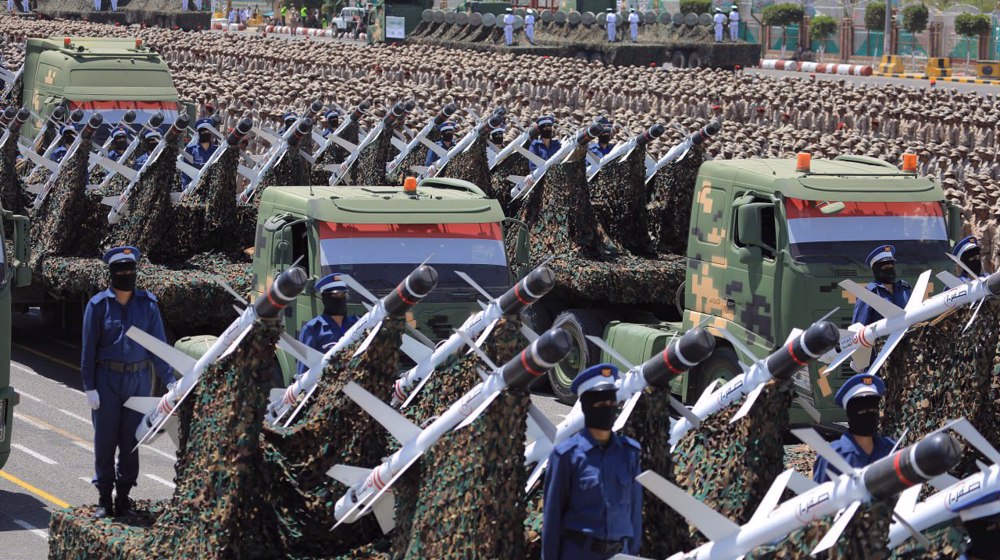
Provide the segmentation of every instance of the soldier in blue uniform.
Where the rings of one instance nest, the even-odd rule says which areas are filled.
[[[866,285],[866,289],[889,302],[894,304],[901,308],[905,306],[910,297],[912,288],[906,281],[896,279],[895,258],[895,248],[891,245],[882,245],[871,252],[866,259],[866,263],[873,271],[874,281]],[[855,304],[852,322],[867,325],[882,319],[881,315],[859,298]]]
[[[196,144],[187,146],[184,151],[192,158],[189,162],[192,166],[198,169],[202,169],[212,155],[214,154],[218,147],[214,140],[214,135],[212,132],[212,120],[207,118],[197,121],[196,126],[196,130],[198,134],[198,140]],[[186,188],[192,179],[182,172],[181,177],[182,186]]]
[[[358,320],[358,316],[347,316],[347,286],[341,279],[339,273],[333,273],[322,278],[315,284],[315,288],[321,296],[323,307],[323,312],[305,324],[299,334],[299,340],[304,344],[320,352],[326,353]],[[306,366],[300,363],[298,367],[298,374],[304,373]]]
[[[338,129],[340,122],[340,114],[338,110],[332,109],[325,114],[325,126],[321,133],[322,137],[326,138]]]
[[[60,131],[61,136],[60,140],[60,144],[50,155],[50,159],[56,163],[60,163],[67,153],[68,149],[75,140],[77,132],[73,126],[67,124],[62,127]]]
[[[981,254],[981,249],[976,236],[967,236],[955,244],[952,251],[953,255],[959,258],[962,263],[979,277],[985,276],[982,271]],[[969,273],[963,269],[959,269],[960,278],[964,281],[970,281],[974,279],[969,277]]]
[[[501,125],[498,127],[491,130],[489,134],[489,139],[492,144],[501,150],[504,144],[505,127]]]
[[[454,122],[448,121],[441,124],[438,129],[440,134],[440,138],[435,144],[447,150],[453,148],[455,144],[454,140],[456,127]],[[425,166],[430,166],[441,158],[434,150],[429,149],[425,161]]]
[[[835,403],[846,410],[848,418],[848,433],[832,443],[832,447],[853,467],[861,468],[889,455],[895,444],[894,440],[879,434],[879,402],[885,391],[885,383],[876,375],[864,373],[852,376],[835,394]],[[842,474],[822,457],[818,457],[813,468],[813,480],[818,483],[828,482],[827,470],[837,474]]]
[[[143,146],[145,151],[137,157],[133,165],[134,169],[139,170],[146,162],[158,144],[162,136],[158,130],[147,130],[143,135]]]
[[[298,115],[294,112],[290,112],[283,113],[282,119],[283,125],[279,132],[280,134],[284,134],[298,119]]]
[[[612,137],[613,125],[610,121],[604,120],[604,127],[598,136],[596,141],[589,146],[588,150],[600,159],[609,153],[610,153],[615,146],[615,144],[611,142]]]
[[[85,309],[82,332],[81,370],[83,386],[88,404],[91,408],[94,433],[95,475],[93,482],[99,492],[99,504],[94,516],[100,518],[112,515],[120,517],[134,514],[128,495],[132,487],[136,485],[139,468],[139,453],[133,450],[137,444],[135,432],[144,415],[123,406],[131,396],[148,397],[151,392],[151,368],[155,370],[162,381],[169,387],[176,381],[169,365],[126,336],[126,332],[134,326],[165,342],[165,335],[156,297],[148,292],[136,289],[136,270],[140,252],[136,247],[122,246],[107,251],[102,258],[110,272],[110,287],[91,298]],[[112,504],[112,489],[117,495]]]
[[[112,142],[107,154],[108,159],[115,161],[119,161],[128,147],[129,143],[128,132],[123,128],[118,126],[112,133]]]
[[[533,140],[529,146],[529,151],[533,153],[542,159],[547,160],[561,148],[561,143],[559,139],[554,138],[554,130],[555,118],[551,115],[546,115],[536,119],[536,124],[539,130],[539,138]],[[531,171],[535,170],[537,166],[533,162],[529,162],[529,167]]]
[[[638,555],[642,537],[642,488],[634,478],[640,474],[640,444],[633,439],[611,432],[617,410],[615,381],[618,377],[618,368],[609,364],[599,364],[584,371],[573,381],[571,388],[579,397],[585,420],[585,429],[555,447],[550,457],[545,479],[542,542],[542,560],[593,560],[610,558],[619,553]]]

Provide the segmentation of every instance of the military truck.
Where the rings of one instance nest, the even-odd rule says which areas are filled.
[[[131,110],[136,113],[135,125],[145,124],[152,115],[161,111],[165,118],[162,126],[167,127],[175,120],[179,111],[191,112],[194,108],[182,104],[168,68],[159,54],[143,45],[141,39],[65,37],[27,40],[24,66],[16,73],[6,76],[7,88],[21,106],[29,108],[34,116],[21,130],[22,138],[33,139],[57,106],[64,106],[71,112],[80,108],[84,113],[84,122],[95,112],[101,112],[105,122],[95,135],[95,142],[102,143],[113,126],[120,121],[125,112]]]
[[[335,271],[349,274],[377,297],[386,295],[410,272],[425,260],[439,272],[437,288],[414,309],[407,322],[430,341],[445,339],[473,313],[479,310],[478,293],[455,273],[463,272],[492,294],[499,296],[513,284],[504,244],[504,230],[513,226],[505,217],[499,203],[470,182],[453,179],[428,178],[412,190],[397,186],[343,187],[269,187],[261,194],[253,262],[253,296],[261,295],[276,276],[296,262],[311,276],[305,291],[285,317],[287,331],[296,337],[303,324],[322,312],[322,302],[313,287],[316,280]],[[176,347],[192,355],[200,355],[214,337],[202,335],[182,338]],[[287,354],[278,353],[286,385],[295,373],[297,364]],[[357,293],[349,294],[349,313],[360,315],[366,312]],[[518,253],[526,260],[526,235],[517,237]]]
[[[563,402],[572,402],[569,384],[583,368],[612,358],[584,339],[587,335],[600,336],[626,359],[638,364],[662,350],[673,335],[705,322],[717,339],[715,353],[699,367],[675,381],[674,391],[692,403],[714,379],[728,379],[741,371],[736,350],[718,332],[725,327],[761,357],[777,349],[793,328],[804,328],[836,308],[831,320],[843,327],[849,326],[855,299],[837,284],[847,277],[865,285],[872,277],[864,259],[874,246],[885,243],[896,245],[899,277],[912,283],[923,270],[952,270],[953,264],[945,255],[963,227],[959,209],[946,201],[941,186],[931,178],[921,177],[877,159],[858,156],[840,156],[832,160],[812,160],[804,154],[797,160],[768,159],[707,161],[699,167],[690,213],[685,281],[679,291],[677,315],[646,323],[620,321],[630,309],[599,302],[576,308],[552,308],[556,305],[570,306],[574,303],[543,300],[535,305],[574,335],[576,349],[549,374],[553,389]],[[853,372],[846,364],[826,378],[815,365],[795,378],[796,387],[820,412],[824,423],[845,420],[843,411],[834,405],[833,394]],[[793,409],[792,422],[807,422],[802,410]]]
[[[10,384],[11,342],[11,288],[25,285],[30,282],[30,272],[26,266],[26,234],[28,230],[28,221],[26,217],[16,215],[0,208],[0,469],[5,465],[10,453],[13,413],[13,409],[19,402],[19,396]]]

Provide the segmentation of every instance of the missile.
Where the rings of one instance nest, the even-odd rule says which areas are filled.
[[[439,159],[426,169],[421,166],[415,166],[413,170],[420,170],[419,179],[437,176],[453,158],[469,149],[478,138],[487,136],[490,130],[503,124],[506,108],[498,107],[487,119],[482,120],[449,150],[445,153],[440,155]],[[434,151],[441,150],[439,146],[434,145]]]
[[[45,120],[39,128],[38,132],[31,142],[32,146],[38,145],[38,143],[50,126],[56,126],[67,118],[67,111],[65,107],[59,104]],[[42,120],[41,117],[36,114],[32,113],[37,119]],[[54,149],[57,143],[53,142],[52,149]],[[57,136],[55,140],[58,140],[58,134]]]
[[[225,152],[230,149],[237,149],[241,141],[249,134],[253,127],[253,123],[251,119],[247,118],[242,118],[237,124],[232,131],[226,138],[226,143],[215,150],[212,155],[196,173],[181,194],[182,198],[193,192],[202,179],[205,175],[206,171],[219,161]]]
[[[358,146],[342,138],[343,133],[351,124],[359,122],[371,107],[371,99],[366,99],[357,105],[354,110],[350,112],[345,120],[339,125],[337,129],[326,138],[321,137],[321,141],[318,141],[319,147],[316,152],[312,154],[312,163],[316,163],[323,154],[331,147],[335,144],[339,145],[344,148],[349,152],[353,152]],[[334,166],[326,170],[333,171]]]
[[[554,287],[556,279],[554,272],[543,264],[536,268],[498,298],[493,298],[461,271],[456,272],[475,288],[485,295],[490,302],[484,309],[469,317],[458,330],[473,338],[482,335],[479,344],[488,336],[497,322],[505,315],[517,314],[540,299]],[[400,408],[408,405],[430,377],[436,368],[465,344],[465,340],[457,331],[445,341],[437,345],[431,356],[421,361],[400,376],[395,382],[391,398],[392,406]]]
[[[401,475],[442,437],[449,432],[470,425],[505,389],[526,389],[532,382],[565,357],[571,348],[572,338],[564,329],[554,328],[542,335],[500,368],[485,359],[493,371],[424,429],[419,428],[391,407],[352,382],[343,391],[388,430],[402,444],[401,448],[372,470],[342,465],[335,465],[327,474],[350,488],[336,503],[334,513],[338,521],[334,528],[344,523],[353,523],[372,509],[384,533],[392,530],[395,500],[390,488]]]
[[[0,146],[4,146],[9,139],[13,138],[15,142],[20,131],[23,125],[30,117],[30,111],[24,107],[20,109],[15,109],[9,124],[0,137]]]
[[[795,328],[781,347],[764,359],[755,361],[751,367],[727,382],[720,388],[712,392],[712,385],[699,399],[691,411],[692,415],[701,421],[736,402],[746,394],[747,399],[730,421],[735,422],[747,414],[768,381],[772,379],[789,380],[793,374],[830,349],[837,343],[838,329],[829,321],[821,320],[813,324],[805,332]],[[685,415],[671,429],[670,443],[674,447],[695,424]],[[751,358],[755,356],[739,340],[727,331],[723,330],[723,335],[738,349]],[[808,411],[815,411],[807,401],[798,400]]]
[[[617,381],[616,400],[624,405],[613,427],[616,432],[624,426],[646,387],[668,388],[672,379],[685,373],[709,357],[715,349],[715,339],[701,327],[695,327],[667,345],[665,349],[638,366],[632,365],[617,352],[597,337],[587,337],[629,369]],[[547,466],[548,458],[555,446],[573,436],[584,428],[584,418],[581,406],[577,403],[559,426],[546,426],[540,430],[544,434],[555,434],[554,438],[539,438],[527,445],[525,453],[525,465],[536,465],[529,476],[525,490],[529,491],[539,479]],[[668,394],[672,407],[682,415],[691,414],[686,407]],[[536,414],[531,417],[535,423],[544,425],[549,420]],[[696,418],[692,418],[693,423],[697,425]]]
[[[596,163],[588,168],[587,175],[588,181],[593,179],[603,167],[621,158],[626,158],[634,149],[644,147],[653,140],[663,135],[666,130],[663,124],[657,123],[651,126],[641,134],[632,137],[628,142],[618,145]]]
[[[426,265],[421,265],[414,270],[386,296],[382,298],[345,333],[331,348],[321,355],[316,351],[289,337],[282,337],[281,346],[310,368],[287,388],[273,390],[266,417],[272,425],[276,425],[287,413],[291,412],[284,425],[290,425],[315,390],[326,366],[334,356],[361,338],[367,330],[372,331],[354,355],[362,353],[374,338],[386,317],[393,316],[398,317],[402,316],[431,292],[437,284],[438,275],[435,269]],[[359,286],[356,281],[344,274],[348,286]]]
[[[36,197],[33,203],[34,208],[39,208],[47,196],[55,185],[59,175],[74,157],[83,141],[91,139],[96,131],[103,124],[103,119],[102,115],[98,113],[93,113],[84,128],[78,133],[62,159],[57,165],[57,169],[51,173],[46,182],[37,193]]]
[[[981,305],[985,300],[1000,295],[1000,272],[963,283],[948,272],[943,272],[937,275],[950,289],[924,300],[931,271],[926,271],[919,278],[904,309],[879,297],[853,281],[847,280],[841,282],[840,286],[871,306],[884,318],[869,325],[853,324],[845,331],[841,331],[839,351],[831,351],[820,359],[829,364],[826,371],[833,371],[853,355],[852,367],[859,372],[866,368],[869,373],[876,373],[912,326],[935,318],[954,309],[967,305]],[[888,337],[879,354],[869,367],[872,349],[877,339]],[[965,328],[970,326],[977,315],[979,307],[976,308]]]
[[[13,106],[8,106],[0,115],[0,127],[6,129],[10,122],[12,122],[17,113],[17,109]]]
[[[111,127],[111,132],[100,148],[96,152],[91,154],[88,168],[88,172],[92,170],[101,163],[101,156],[106,156],[108,150],[112,143],[114,130],[121,126],[125,125],[130,126],[134,121],[136,117],[135,111],[130,109],[126,111],[118,123]]]
[[[125,334],[168,363],[184,376],[160,398],[152,397],[131,397],[124,405],[145,415],[136,430],[137,446],[152,441],[162,429],[166,428],[173,438],[176,432],[175,421],[170,427],[166,426],[179,405],[188,397],[199,381],[202,374],[211,364],[225,357],[237,347],[249,331],[257,319],[277,319],[303,290],[308,279],[306,272],[302,268],[292,267],[281,273],[271,284],[268,289],[240,314],[197,361],[133,325]]]
[[[522,132],[520,135],[498,152],[490,162],[490,171],[492,171],[510,155],[516,151],[527,151],[524,147],[528,142],[538,137],[539,131],[537,125],[533,125]]]
[[[441,111],[434,117],[428,121],[424,127],[415,135],[386,167],[386,173],[389,175],[393,174],[397,168],[418,144],[424,144],[430,149],[441,147],[427,140],[428,135],[436,128],[445,122],[456,112],[457,108],[452,102],[443,107]]]
[[[128,186],[123,191],[120,196],[110,196],[102,199],[102,203],[112,207],[107,216],[108,224],[116,224],[122,215],[127,212],[131,196],[145,171],[155,163],[166,148],[182,137],[190,119],[186,114],[180,114],[151,153],[140,169],[136,171]],[[120,173],[124,170],[119,168]]]
[[[2,69],[2,74],[0,74],[0,78],[5,84],[2,92],[0,92],[0,101],[6,100],[15,90],[24,72],[24,64],[15,72],[11,72],[5,69]]]
[[[785,487],[796,473],[792,470],[786,471],[776,479],[752,517],[746,524],[739,526],[652,471],[643,472],[637,479],[643,486],[682,515],[711,541],[693,550],[672,555],[668,560],[730,560],[741,557],[757,547],[779,541],[793,531],[822,518],[842,513],[812,551],[814,555],[834,545],[860,506],[871,501],[893,498],[908,488],[944,474],[961,460],[961,448],[957,440],[947,433],[933,433],[915,444],[901,450],[895,450],[888,456],[862,469],[853,469],[814,429],[792,430],[801,440],[810,445],[834,467],[845,473],[832,476],[830,481],[816,486],[778,505]],[[615,558],[629,558],[620,555]]]
[[[512,198],[511,203],[527,196],[536,184],[542,179],[549,168],[555,165],[562,163],[572,154],[579,149],[586,149],[590,142],[600,134],[605,126],[599,122],[594,122],[588,128],[578,131],[575,136],[564,139],[559,150],[544,162],[536,162],[537,167],[528,176],[521,178],[512,176],[507,178],[516,184],[510,192]],[[532,158],[539,159],[533,153],[527,152]]]
[[[718,119],[712,121],[702,128],[689,136],[686,140],[673,147],[659,160],[655,162],[647,161],[646,176],[646,185],[650,182],[657,172],[668,164],[676,160],[683,159],[692,148],[703,144],[720,131],[722,124]]]
[[[304,138],[309,138],[314,123],[310,117],[300,117],[282,136],[280,141],[276,147],[270,151],[263,164],[255,173],[249,184],[238,197],[238,202],[244,204],[249,203],[261,181],[271,168],[278,166],[289,150],[296,149]]]
[[[347,176],[348,172],[360,156],[363,150],[378,139],[384,130],[391,129],[416,107],[415,103],[412,99],[402,103],[396,103],[379,123],[373,127],[343,162],[334,168],[329,181],[330,186],[337,185]]]
[[[164,116],[162,112],[157,112],[150,117],[147,122],[140,127],[140,132],[135,134],[129,145],[123,153],[118,161],[112,161],[106,158],[100,162],[108,172],[100,184],[97,188],[102,189],[107,187],[112,179],[117,174],[121,174],[130,181],[134,180],[138,175],[137,171],[125,165],[131,156],[138,147],[142,141],[141,134],[142,131],[154,130],[158,131],[164,120]]]
[[[33,158],[27,154],[28,150],[34,152],[33,147],[21,146],[22,155],[29,158],[36,166],[26,175],[29,176],[35,173],[39,167],[45,167],[54,173],[56,171],[49,164],[56,164],[50,160],[52,152],[61,144],[61,135],[58,131],[58,124],[65,118],[66,109],[61,106],[54,110],[47,124],[57,127],[56,133],[52,140],[39,159]],[[85,113],[80,109],[77,109],[68,115],[70,120],[73,124],[78,124],[82,122]],[[46,127],[42,127],[36,140],[44,135]],[[61,118],[56,117],[57,113]]]
[[[966,419],[960,419],[944,425],[938,432],[949,431],[956,432],[993,464],[988,466],[979,462],[980,470],[961,480],[945,474],[930,480],[930,484],[939,490],[918,504],[920,486],[915,486],[904,492],[895,508],[896,518],[890,528],[889,537],[889,549],[895,548],[919,532],[950,521],[958,517],[968,520],[1000,513],[1000,453]]]

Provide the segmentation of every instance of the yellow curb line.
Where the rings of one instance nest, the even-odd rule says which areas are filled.
[[[69,508],[70,504],[22,480],[0,469],[0,478],[3,478],[11,482],[33,494],[44,499],[61,508]]]

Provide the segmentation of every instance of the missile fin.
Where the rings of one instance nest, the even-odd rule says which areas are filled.
[[[392,486],[408,469],[411,466],[422,457],[423,452],[415,454],[413,458],[403,466],[375,496],[365,505],[362,508],[359,516],[364,515],[371,509],[371,507],[376,505],[381,497],[388,492]],[[360,502],[359,503],[364,504],[364,502]]]
[[[913,512],[918,501],[923,484],[917,484],[905,490],[901,493],[894,507],[894,514],[907,514]]]
[[[740,408],[731,418],[729,424],[734,423],[743,417],[748,414],[753,405],[763,390],[766,384],[765,383],[761,383],[748,394],[744,402]]]
[[[854,473],[856,469],[849,464],[842,456],[837,453],[827,441],[814,430],[810,428],[791,429],[793,434],[816,451],[821,456],[827,460],[831,465],[842,473],[847,474]]]
[[[842,512],[831,528],[811,552],[810,555],[813,556],[834,546],[860,506],[861,502],[856,501],[846,508]]]
[[[338,136],[330,136],[333,142],[344,148],[349,152],[354,152],[358,149],[358,145],[348,141]]]
[[[279,338],[278,346],[283,350],[289,353],[297,360],[308,368],[318,367],[322,360],[324,354],[304,344],[290,336],[284,331]]]
[[[964,521],[968,521],[996,515],[996,514],[1000,513],[1000,501],[995,500],[993,501],[984,503],[964,509],[959,512],[959,517]]]
[[[467,274],[459,270],[455,270],[454,273],[459,276],[462,280],[468,284],[482,295],[489,301],[495,300],[496,298],[490,294],[483,288],[477,283]]]
[[[919,277],[911,292],[911,296],[905,307],[906,310],[912,310],[918,308],[925,300],[931,272],[930,270],[925,270]]]
[[[903,338],[906,334],[906,330],[901,330],[889,336],[884,344],[882,349],[879,354],[869,367],[867,372],[873,375],[876,374],[888,358],[891,353]]]
[[[826,367],[825,371],[829,373],[837,369],[846,361],[858,352],[859,349],[863,349],[859,346],[855,346],[855,347],[847,351],[837,354],[831,362]],[[866,361],[866,366],[870,359],[870,351],[869,353],[869,357]]]
[[[410,167],[411,171],[420,176],[425,176],[428,172],[430,168],[429,166],[415,165]]]
[[[124,404],[125,407],[145,415],[149,413],[155,409],[160,400],[160,397],[130,397]]]
[[[286,388],[274,388],[270,390],[269,395],[268,402],[274,402],[279,401],[284,395]]]
[[[640,484],[683,516],[711,541],[718,541],[723,540],[739,532],[740,527],[724,516],[715,511],[651,470],[647,470],[635,478]]]
[[[312,165],[314,165],[316,161],[312,154],[304,150],[300,149],[299,148],[298,152],[306,161]]]
[[[977,278],[979,275],[970,270],[968,266],[964,263],[956,256],[947,251],[946,256],[956,263],[959,267],[969,275],[969,278]]]
[[[627,399],[624,404],[621,411],[615,421],[612,430],[616,432],[625,426],[629,417],[633,411],[636,405],[638,400],[642,394],[642,391],[637,391]]]
[[[592,335],[586,335],[586,338],[592,343],[605,352],[615,360],[622,364],[626,369],[631,370],[635,368],[633,364],[603,340],[599,337]]]
[[[773,482],[766,494],[757,507],[749,522],[752,524],[764,519],[772,512],[779,502],[795,470],[791,468],[781,473]]]
[[[216,361],[220,361],[230,355],[242,342],[247,335],[252,329],[252,325],[244,328],[240,334],[237,337],[229,346],[219,357]]]
[[[401,445],[405,445],[421,433],[421,429],[391,407],[352,381],[343,388],[343,392],[384,427],[399,441]]]
[[[760,359],[738,338],[725,328],[721,328],[720,331],[723,336],[740,352],[741,352],[754,363],[760,362]]]
[[[373,303],[377,303],[380,299],[376,297],[361,284],[354,279],[351,275],[344,274],[340,276],[346,284],[353,290],[366,299]]]
[[[172,418],[170,422],[165,423],[163,429],[171,440],[176,448],[180,449],[179,432],[179,427],[178,422],[176,418]]]
[[[536,332],[526,325],[522,324],[520,331],[522,335],[527,339],[529,343],[533,343],[539,336]]]
[[[180,202],[183,193],[179,192],[170,192],[169,195],[170,201],[175,203]]]
[[[534,422],[546,439],[550,442],[554,442],[557,435],[557,428],[545,414],[533,404],[530,404],[528,410],[528,416],[530,421]]]
[[[794,399],[796,403],[800,405],[803,409],[810,417],[814,423],[819,424],[821,421],[821,414],[809,400],[800,395]]]
[[[390,140],[391,146],[395,148],[399,151],[403,151],[406,147],[406,143],[395,135],[393,135]]]
[[[401,350],[412,360],[416,363],[420,363],[428,358],[433,354],[433,350],[410,336],[407,334],[403,334],[402,339]]]
[[[872,347],[862,347],[857,349],[854,353],[850,364],[853,369],[858,372],[861,372],[865,370],[871,362]]]
[[[383,533],[387,534],[393,530],[395,526],[395,502],[394,493],[389,491],[372,506],[373,512],[380,527]]]
[[[477,419],[493,402],[501,393],[501,391],[496,391],[486,399],[464,420],[460,424],[453,429],[457,431],[469,425]]]
[[[958,277],[954,276],[951,272],[945,271],[941,271],[935,276],[940,280],[950,289],[952,289],[963,285],[964,284]]]
[[[117,206],[118,202],[119,202],[120,198],[119,196],[109,196],[107,197],[103,197],[101,201],[102,204],[108,206],[113,207]],[[33,186],[26,187],[29,192],[32,190]],[[40,186],[39,189],[40,192]]]
[[[330,468],[327,472],[327,476],[333,478],[346,486],[351,487],[364,480],[370,472],[369,469],[339,464]]]
[[[538,462],[528,477],[525,488],[525,492],[528,493],[540,479],[546,467],[547,467],[548,459],[546,458]]]
[[[407,398],[400,407],[400,410],[405,409],[420,391],[434,373],[434,370],[430,370],[427,374],[419,383],[418,385],[411,390]]]
[[[797,471],[792,474],[787,482],[788,489],[797,494],[802,494],[809,491],[819,485],[811,479],[799,474]]]
[[[980,299],[975,309],[966,325],[965,326],[962,331],[963,334],[969,329],[975,320],[986,299],[987,298]]]
[[[406,323],[404,330],[410,337],[424,345],[433,350],[436,346],[435,343],[428,338],[421,332],[410,325]]]
[[[519,185],[523,183],[526,177],[527,176],[513,175],[508,175],[506,179],[515,185]]]
[[[838,284],[843,288],[857,297],[881,314],[885,318],[890,319],[897,316],[902,315],[904,310],[892,303],[885,300],[856,283],[850,280],[843,280]]]
[[[181,351],[176,349],[155,337],[132,325],[126,333],[127,336],[152,353],[165,361],[172,367],[178,371],[183,375],[188,375],[192,372],[197,361]]]
[[[519,146],[514,148],[516,152],[526,158],[529,162],[534,163],[536,167],[544,167],[546,160],[538,156],[534,153],[522,147]]]
[[[798,328],[793,328],[790,332],[785,341],[784,340],[784,345],[791,343],[794,339],[798,338],[804,331]]]
[[[500,369],[481,349],[465,332],[460,329],[456,329],[456,331],[464,341],[470,348],[470,353],[475,352],[478,357],[493,371]]]
[[[918,530],[909,523],[902,515],[895,511],[891,514],[893,519],[901,524],[925,550],[929,550],[931,547],[930,541]]]
[[[693,429],[698,429],[701,423],[701,419],[695,415],[693,413],[689,408],[672,397],[669,397],[671,407],[673,408],[690,423]]]

